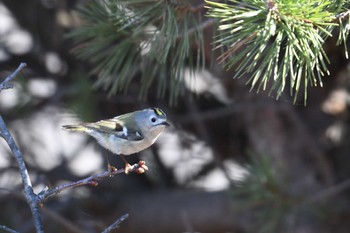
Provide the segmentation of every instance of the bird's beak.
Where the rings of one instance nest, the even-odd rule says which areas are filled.
[[[160,125],[164,125],[168,127],[171,125],[167,122],[165,121],[161,123],[160,124]]]

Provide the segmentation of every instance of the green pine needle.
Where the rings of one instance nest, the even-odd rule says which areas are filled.
[[[69,36],[74,39],[77,46],[74,51],[80,59],[88,60],[91,64],[92,71],[98,78],[95,85],[107,89],[110,94],[121,91],[126,91],[130,83],[137,77],[141,87],[140,97],[145,97],[152,85],[156,83],[158,97],[163,96],[168,89],[171,102],[175,102],[177,97],[183,88],[182,83],[183,70],[188,66],[194,70],[204,66],[204,41],[202,31],[200,27],[201,21],[200,12],[191,12],[191,6],[185,3],[181,5],[175,1],[135,0],[93,0],[79,9],[80,15],[84,22],[83,26],[73,31]],[[197,53],[193,53],[193,44],[197,45]]]
[[[285,223],[292,216],[298,218],[300,209],[303,208],[303,198],[291,190],[292,185],[289,182],[286,174],[281,174],[281,171],[277,171],[280,167],[278,168],[270,156],[260,155],[251,156],[251,163],[247,168],[249,175],[244,179],[236,184],[236,186],[232,188],[232,194],[235,200],[240,200],[236,207],[236,211],[243,211],[236,214],[254,213],[251,217],[253,220],[251,225],[247,226],[249,232],[263,233],[278,232],[288,232],[290,225]]]
[[[266,0],[247,0],[243,1],[231,0],[224,3],[206,1],[208,10],[207,16],[219,19],[219,36],[215,38],[216,48],[226,48],[225,52],[219,57],[219,62],[223,63],[227,69],[233,68],[237,71],[235,77],[239,78],[246,74],[250,76],[247,83],[253,88],[257,87],[258,91],[270,88],[270,94],[274,92],[279,99],[286,87],[290,87],[290,94],[296,102],[300,90],[304,90],[304,104],[306,104],[308,86],[322,86],[322,77],[329,74],[328,66],[329,62],[323,46],[328,37],[332,36],[332,32],[335,27],[340,26],[339,43],[344,42],[348,36],[349,28],[349,23],[336,16],[346,7],[342,1],[332,1],[328,0],[318,1],[305,0],[301,1],[297,0]]]

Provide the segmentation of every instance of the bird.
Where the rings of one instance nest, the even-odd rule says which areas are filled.
[[[131,167],[130,165],[123,156],[125,156],[137,153],[151,146],[157,139],[165,127],[171,126],[167,121],[167,115],[159,108],[148,108],[146,109],[140,110],[120,115],[110,119],[102,120],[92,123],[82,123],[75,125],[63,125],[61,129],[68,131],[84,132],[95,138],[100,145],[115,154],[120,155],[125,163],[125,173],[128,174]],[[108,162],[108,166],[115,169]]]

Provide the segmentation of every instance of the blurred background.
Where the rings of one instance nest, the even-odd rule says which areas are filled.
[[[296,103],[287,94],[278,100],[264,92],[257,93],[245,85],[246,79],[232,79],[233,71],[225,71],[216,61],[217,54],[212,53],[211,41],[214,23],[202,18],[202,48],[206,64],[204,68],[195,72],[185,68],[180,92],[175,95],[170,81],[161,81],[166,75],[156,77],[151,83],[145,82],[139,67],[133,67],[133,78],[126,84],[127,89],[109,88],[105,80],[99,84],[100,76],[92,71],[97,67],[94,62],[101,54],[101,49],[94,53],[89,50],[90,59],[77,57],[76,50],[81,52],[88,48],[71,34],[82,28],[84,23],[77,11],[92,1],[85,0],[35,0],[17,1],[0,1],[0,81],[16,69],[22,61],[28,65],[15,80],[15,88],[0,92],[0,112],[23,154],[36,193],[63,183],[71,182],[106,170],[108,153],[112,164],[119,168],[125,166],[118,156],[111,155],[87,135],[66,132],[61,130],[62,125],[110,118],[128,112],[149,107],[159,107],[166,113],[172,126],[167,128],[152,147],[140,153],[126,157],[130,164],[144,159],[150,170],[144,174],[117,175],[100,181],[97,187],[84,186],[65,191],[47,200],[42,208],[42,214],[45,232],[99,232],[128,212],[129,216],[115,232],[206,232],[210,233],[231,232],[293,232],[304,233],[349,232],[350,145],[349,140],[349,63],[344,57],[343,48],[335,47],[335,41],[328,41],[325,49],[331,61],[331,76],[324,79],[324,87],[310,88],[307,105]],[[18,168],[5,141],[0,139],[0,225],[5,225],[23,233],[35,231],[29,207],[25,201]],[[191,10],[202,17],[205,13],[202,1],[191,1]],[[189,46],[195,51],[197,45],[194,40]],[[117,79],[118,75],[105,78]],[[143,85],[149,85],[146,93]],[[160,82],[163,89],[159,91]]]

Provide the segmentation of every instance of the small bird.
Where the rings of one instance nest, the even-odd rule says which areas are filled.
[[[62,126],[63,129],[69,131],[77,131],[84,132],[95,138],[100,145],[114,153],[120,155],[126,164],[125,169],[125,173],[127,174],[131,166],[124,158],[123,155],[128,155],[136,153],[145,149],[152,145],[156,140],[164,128],[169,125],[166,115],[160,108],[149,108],[142,110],[136,111],[118,116],[111,119],[103,120],[92,123],[83,123],[76,125],[66,125]]]

